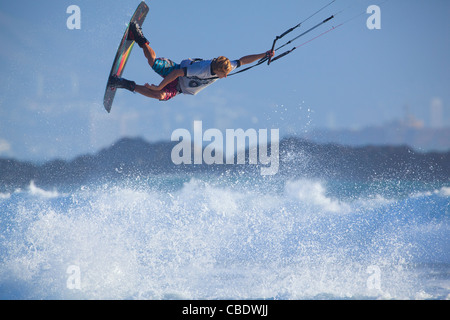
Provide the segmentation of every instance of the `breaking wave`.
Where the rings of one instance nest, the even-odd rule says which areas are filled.
[[[339,196],[327,182],[302,179],[290,181],[245,181],[237,179],[194,179],[171,177],[159,177],[140,182],[82,186],[68,192],[48,191],[31,183],[29,189],[0,195],[1,230],[0,298],[5,299],[216,299],[318,299],[337,298],[360,299],[440,299],[450,295],[449,223],[448,218],[449,188],[444,186],[432,191],[411,193],[393,198],[379,193]],[[71,282],[76,276],[79,282]]]

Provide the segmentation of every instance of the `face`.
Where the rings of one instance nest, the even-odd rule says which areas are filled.
[[[220,71],[216,71],[215,73],[216,75],[219,79],[226,78],[228,74],[227,72]]]

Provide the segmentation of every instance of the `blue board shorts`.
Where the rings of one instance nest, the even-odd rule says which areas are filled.
[[[174,70],[180,69],[180,65],[174,62],[169,59],[163,58],[156,58],[152,69],[159,75],[164,78]],[[175,96],[180,93],[178,82],[178,78],[165,86],[163,90],[166,94],[165,98],[163,100],[167,101]]]
[[[180,65],[174,62],[169,59],[163,58],[156,58],[152,69],[157,73],[164,78],[174,70],[179,69]]]

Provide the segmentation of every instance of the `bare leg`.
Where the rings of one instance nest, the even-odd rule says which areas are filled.
[[[136,92],[150,98],[159,99],[157,100],[162,100],[166,97],[166,93],[162,91],[157,91],[151,90],[144,86],[138,85],[136,85],[135,88],[135,92]]]
[[[135,88],[135,92],[136,92],[150,98],[159,99],[157,100],[162,100],[166,97],[166,93],[161,90],[159,91],[151,90],[149,89],[145,86],[140,85],[136,85]],[[155,52],[150,46],[147,41],[142,47],[144,54],[148,61],[148,63],[152,68],[153,66],[156,58],[156,54]]]
[[[148,43],[145,43],[142,48],[144,52],[144,54],[147,59],[150,66],[153,67],[154,61],[155,63],[156,56],[155,51],[150,47]]]

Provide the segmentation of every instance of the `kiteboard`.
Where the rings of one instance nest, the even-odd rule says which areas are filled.
[[[116,89],[110,86],[110,81],[111,77],[115,76],[121,77],[135,41],[127,39],[128,35],[129,27],[132,22],[137,22],[141,26],[144,21],[149,10],[148,6],[143,0],[137,8],[132,17],[127,27],[117,50],[110,73],[109,74],[105,92],[104,99],[103,103],[105,108],[108,113],[110,112],[115,97]]]

